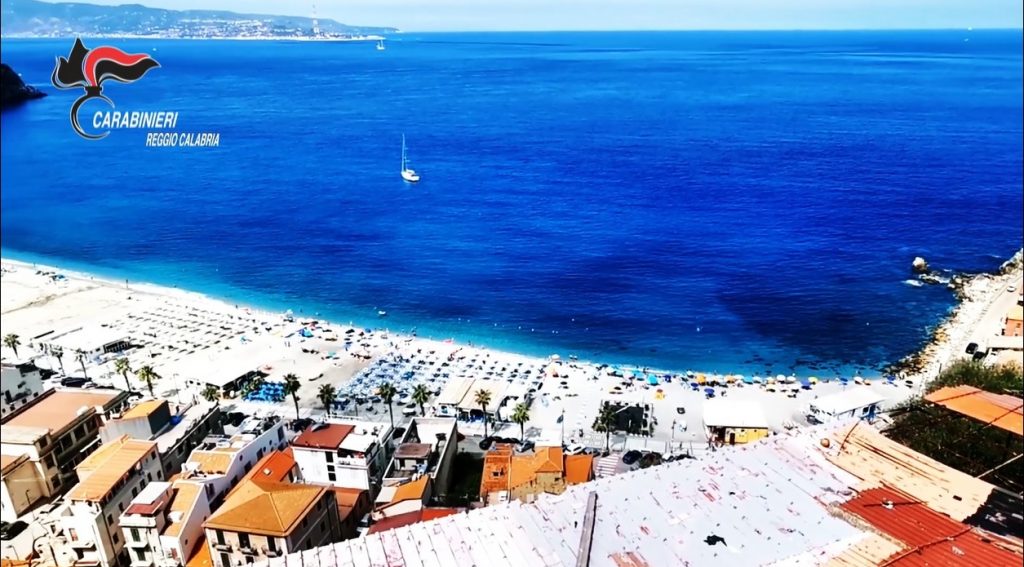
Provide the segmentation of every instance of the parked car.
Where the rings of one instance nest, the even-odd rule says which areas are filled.
[[[622,458],[622,462],[627,465],[631,465],[635,463],[641,459],[643,455],[640,451],[634,450],[630,450],[624,454]]]
[[[533,451],[535,448],[535,442],[527,440],[516,445],[515,452],[524,452]]]
[[[567,446],[564,452],[568,455],[574,455],[583,453],[587,448],[580,444],[572,444]]]
[[[0,527],[0,539],[7,540],[13,539],[27,528],[28,524],[23,521],[16,521],[11,523],[4,522]]]
[[[686,412],[686,408],[681,406],[676,408],[676,413],[680,415],[684,415]]]
[[[308,418],[302,418],[291,421],[291,429],[294,431],[299,432],[303,431],[313,424],[315,420]]]
[[[487,437],[479,442],[479,448],[485,451],[489,449],[493,444],[495,440],[491,437]]]
[[[966,354],[974,354],[977,350],[979,345],[976,342],[972,342],[967,345],[966,350],[965,349]]]
[[[61,380],[61,386],[68,387],[82,388],[83,387],[90,382],[87,378],[75,377],[66,377]]]

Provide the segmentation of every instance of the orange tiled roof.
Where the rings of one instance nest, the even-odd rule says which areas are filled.
[[[234,453],[230,453],[210,451],[194,451],[187,461],[197,463],[199,466],[198,471],[208,474],[225,474],[227,471],[234,457]]]
[[[393,498],[390,503],[395,503],[410,500],[422,500],[428,486],[429,478],[426,474],[418,479],[401,485],[396,488]]]
[[[76,468],[80,481],[71,491],[68,496],[72,500],[98,501],[103,499],[123,477],[131,473],[135,466],[151,455],[156,453],[157,442],[132,439],[125,435],[107,444],[103,445],[79,464]]]
[[[256,463],[253,467],[242,479],[259,479],[277,482],[289,482],[288,474],[295,469],[296,465],[293,450],[289,447],[282,451],[273,451],[269,453]],[[229,491],[229,495],[238,488],[239,484],[234,487]]]
[[[534,481],[539,473],[557,474],[561,475],[563,471],[563,453],[561,447],[538,447],[533,455],[517,455],[512,457],[511,464],[511,472],[509,482],[509,489],[515,488]]]
[[[286,537],[293,531],[298,523],[323,496],[329,487],[324,486],[275,482],[253,479],[249,479],[242,482],[205,524],[206,527],[229,531]]]
[[[974,419],[983,423],[990,424],[1020,436],[1024,436],[1024,400],[1010,395],[990,393],[970,386],[959,386],[942,388],[925,396],[927,401],[940,405],[952,411]]]
[[[151,400],[142,402],[122,414],[120,419],[131,419],[141,417],[147,417],[156,411],[162,406],[167,405],[168,401],[161,399]]]
[[[492,447],[484,456],[484,466],[481,478],[481,496],[485,496],[490,493],[509,489],[509,483],[512,455],[511,445],[499,444]]]
[[[123,393],[119,391],[113,392],[100,392],[68,391],[60,390],[40,400],[5,423],[5,426],[14,426],[40,428],[47,429],[52,432],[59,432],[78,420],[78,410],[83,407],[93,408],[97,406],[104,407]]]
[[[180,482],[173,485],[173,493],[168,508],[168,512],[180,512],[184,517],[190,511],[202,491],[202,486],[192,482]],[[181,530],[184,525],[184,521],[171,522],[166,525],[162,534],[176,537],[180,534]]]
[[[197,542],[191,557],[189,557],[186,563],[186,567],[213,567],[212,559],[209,548],[206,542],[205,534],[202,534]]]
[[[593,477],[593,455],[578,454],[580,455],[567,455],[565,458],[565,479],[567,484],[578,484],[590,481]]]

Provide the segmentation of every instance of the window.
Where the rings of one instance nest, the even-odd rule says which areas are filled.
[[[111,514],[107,514],[106,519],[108,525],[113,525],[113,519]]]
[[[120,512],[124,512],[124,504],[125,503],[121,502],[118,504],[119,510]]]
[[[111,533],[111,539],[114,544],[118,544],[120,542],[120,538],[117,532],[115,531]]]
[[[136,551],[136,555],[138,560],[145,560],[146,556],[145,551],[141,550],[142,549],[137,549]]]
[[[307,524],[307,518],[304,517],[302,520],[300,525],[302,529],[306,528]]]
[[[140,533],[138,529],[133,527],[130,530],[131,540],[137,542],[138,542],[142,541],[140,537]]]
[[[239,547],[244,548],[250,548],[252,547],[250,543],[249,536],[247,533],[239,533],[238,536],[239,543]]]
[[[336,481],[336,474],[333,472],[329,472],[327,476],[328,476],[328,480],[332,482]]]
[[[277,550],[276,538],[272,537],[267,537],[267,544],[268,550],[272,552],[276,552]]]
[[[329,463],[333,463],[334,461],[334,454],[331,452],[326,452],[325,454],[327,462]]]
[[[131,491],[132,493],[133,499],[138,493],[138,489],[137,487],[133,487]]]
[[[230,559],[227,553],[221,553],[220,556],[220,561],[221,567],[230,567],[231,563],[230,564]]]
[[[220,530],[216,530],[216,539],[218,544],[223,545],[225,544],[224,532]]]
[[[70,540],[74,542],[78,541],[78,537],[76,529],[72,528],[69,528],[69,534]]]
[[[284,433],[283,426],[282,428],[278,428],[277,432],[277,436],[279,441],[282,441],[284,437]]]

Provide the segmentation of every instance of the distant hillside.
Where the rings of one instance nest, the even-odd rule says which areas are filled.
[[[105,6],[81,3],[48,3],[35,0],[1,0],[2,18],[0,33],[6,37],[48,37],[136,35],[166,37],[312,37],[312,18],[306,17],[244,14],[226,11],[204,10],[171,10],[151,8],[136,4]],[[319,19],[321,34],[329,36],[377,35],[398,31],[394,28],[351,26],[327,19]]]

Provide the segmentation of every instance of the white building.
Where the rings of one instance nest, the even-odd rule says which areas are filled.
[[[376,494],[381,479],[392,453],[392,427],[386,423],[333,419],[329,422],[315,424],[295,438],[292,442],[294,457],[303,478],[309,482],[327,483],[339,487],[367,490],[372,495]]]
[[[417,511],[428,505],[432,497],[446,495],[451,481],[452,466],[457,449],[457,423],[455,418],[427,418],[417,417],[412,420],[401,440],[384,475],[381,489],[375,500],[374,518],[378,519]]]
[[[210,503],[211,509],[215,509],[225,496],[239,481],[264,455],[287,446],[283,422],[276,415],[264,418],[251,417],[244,421],[234,435],[210,435],[190,455],[182,467],[181,478],[194,482],[203,486],[206,498]]]
[[[173,483],[155,482],[148,485],[131,502],[120,518],[121,529],[128,548],[128,557],[133,567],[174,567],[184,565],[198,545],[203,542],[203,522],[210,516],[211,511],[202,485],[188,480],[178,480]]]
[[[481,389],[490,392],[490,402],[487,407],[487,413],[493,418],[499,418],[505,413],[499,413],[499,409],[509,397],[510,384],[503,380],[489,380],[466,378],[451,378],[434,403],[435,415],[443,417],[455,417],[481,413],[481,407],[476,401],[477,394]],[[527,391],[516,386],[511,389],[511,396],[524,399]]]
[[[111,567],[125,563],[125,543],[120,527],[120,514],[149,483],[162,480],[162,470],[156,443],[122,437],[114,442],[103,445],[81,463],[76,470],[81,481],[68,493],[63,508],[57,513],[65,538],[77,557],[76,565]]]
[[[0,389],[2,389],[2,398],[0,398],[0,422],[4,421],[12,411],[25,405],[42,394],[43,390],[42,378],[38,368],[31,364],[8,364],[4,363],[0,372]]]
[[[82,352],[90,361],[105,354],[123,351],[130,346],[130,339],[124,332],[102,325],[90,325],[69,330],[40,339],[40,343],[61,349],[66,356],[74,357],[75,353]]]
[[[195,448],[210,434],[219,434],[223,432],[220,422],[220,410],[214,403],[203,401],[187,404],[173,404],[163,399],[141,401],[122,413],[113,415],[100,430],[100,438],[105,441],[125,435],[135,439],[157,441],[166,478],[178,472],[190,453]]]
[[[867,386],[857,386],[846,390],[823,396],[809,402],[807,416],[812,422],[825,423],[835,420],[850,418],[873,418],[878,412],[881,405],[887,398]]]

